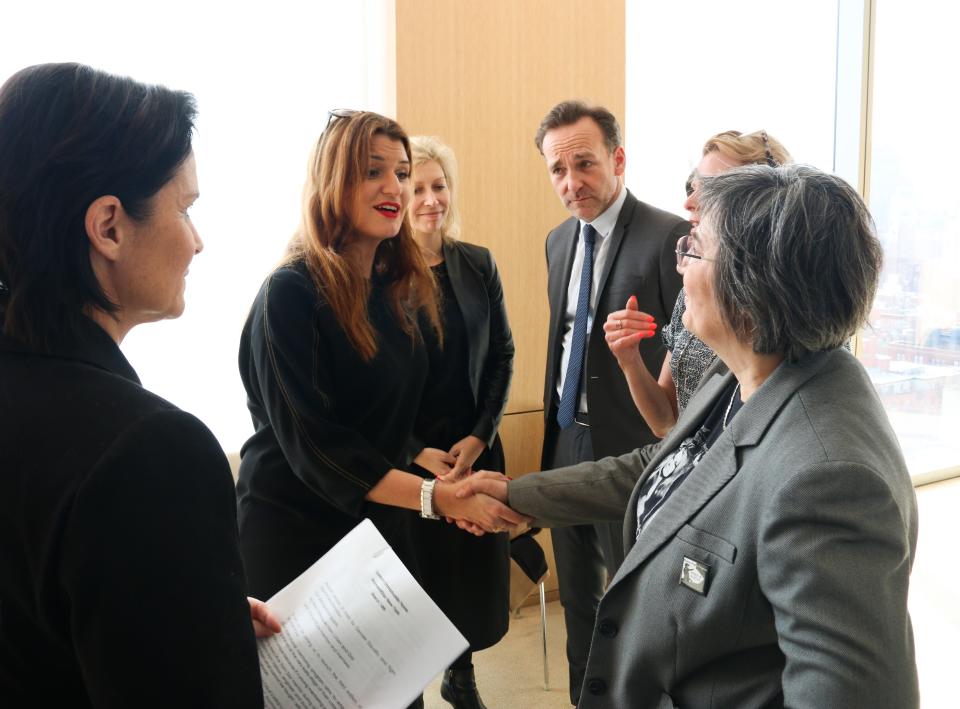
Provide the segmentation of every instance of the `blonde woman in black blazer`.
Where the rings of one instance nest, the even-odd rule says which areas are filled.
[[[444,334],[442,345],[428,328],[424,328],[430,371],[414,429],[413,449],[417,469],[425,476],[456,479],[476,468],[504,471],[504,454],[497,431],[506,403],[511,376],[514,348],[503,299],[502,287],[493,258],[488,249],[459,241],[459,219],[456,207],[456,163],[451,149],[435,138],[418,136],[411,138],[413,195],[409,216],[419,246],[437,281]],[[443,523],[422,520],[413,528],[424,588],[470,642],[470,648],[446,671],[441,688],[442,697],[456,707],[475,709],[484,706],[476,690],[471,652],[489,647],[501,639],[508,627],[509,545],[507,533],[476,538]]]

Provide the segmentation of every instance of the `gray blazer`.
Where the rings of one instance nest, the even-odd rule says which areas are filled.
[[[624,377],[605,341],[602,327],[609,313],[624,308],[629,295],[637,295],[640,309],[653,316],[661,327],[668,323],[682,282],[676,268],[676,241],[691,230],[690,224],[679,217],[641,202],[628,191],[613,232],[604,268],[599,277],[592,333],[588,336],[585,366],[587,404],[589,409],[593,451],[596,458],[624,453],[656,439],[637,410]],[[546,419],[544,451],[553,450],[551,438],[555,428],[551,409],[556,395],[563,336],[563,320],[567,306],[567,292],[579,231],[579,221],[572,216],[549,233],[546,243],[550,316],[544,389],[544,412]],[[641,341],[640,350],[645,364],[651,372],[659,372],[666,352],[661,337],[653,337]]]
[[[642,482],[661,460],[696,429],[732,377],[720,361],[706,371],[701,387],[664,443],[617,457],[528,476],[509,483],[509,505],[536,518],[535,525],[555,526],[615,519],[624,512],[625,560],[599,605],[580,707],[782,707],[918,707],[919,697],[907,593],[917,536],[917,501],[895,436],[864,368],[843,349],[811,356],[799,364],[782,364],[746,403],[687,480],[672,495],[635,542],[637,497]],[[682,569],[693,562],[706,577],[703,594],[680,582]]]

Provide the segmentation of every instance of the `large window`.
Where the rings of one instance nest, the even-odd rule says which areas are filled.
[[[960,16],[956,5],[929,1],[906,3],[878,0],[876,12],[874,87],[868,197],[885,250],[885,269],[869,327],[862,337],[861,358],[869,369],[897,433],[913,475],[927,475],[960,465],[960,310],[960,203],[953,188],[953,151],[959,114],[947,68],[960,66],[960,52],[954,36]]]
[[[960,304],[958,202],[952,191],[950,152],[958,116],[952,90],[944,78],[946,68],[960,65],[960,51],[952,36],[960,18],[957,7],[927,0],[912,4],[877,0],[874,36],[872,104],[863,102],[864,15],[873,8],[859,0],[772,3],[754,0],[721,3],[699,0],[677,4],[627,2],[627,183],[641,199],[681,214],[683,180],[699,159],[702,142],[713,133],[729,129],[748,131],[763,128],[782,140],[796,160],[835,172],[866,192],[885,250],[885,269],[870,324],[860,339],[858,355],[869,371],[889,415],[915,480],[926,480],[960,465]],[[871,121],[860,121],[867,109]]]
[[[627,184],[639,199],[682,215],[684,180],[700,160],[702,145],[712,134],[733,129],[745,132],[764,129],[781,140],[796,160],[830,170],[833,166],[838,0],[771,2],[764,0],[739,0],[735,2],[696,0],[679,3],[632,2],[627,0],[625,141],[627,149]]]
[[[147,387],[208,423],[227,451],[236,451],[252,430],[236,362],[239,336],[248,309],[263,278],[278,260],[298,221],[300,197],[309,151],[325,123],[328,109],[342,106],[392,112],[393,71],[393,7],[388,0],[301,3],[287,0],[226,5],[170,0],[160,3],[98,1],[14,3],[2,10],[4,37],[0,52],[0,81],[27,64],[72,60],[195,93],[200,111],[195,142],[201,197],[191,212],[206,249],[193,261],[187,281],[187,310],[181,319],[135,328],[121,347]]]

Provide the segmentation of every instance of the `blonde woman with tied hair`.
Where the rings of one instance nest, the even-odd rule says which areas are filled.
[[[435,137],[412,137],[413,193],[408,219],[414,238],[438,285],[443,337],[442,345],[432,328],[423,327],[430,373],[414,428],[415,470],[426,478],[457,479],[475,469],[504,470],[504,454],[497,431],[506,403],[511,376],[514,348],[503,299],[502,285],[493,258],[488,249],[459,241],[460,227],[455,188],[457,177],[456,162],[452,150]],[[508,627],[509,569],[509,542],[507,533],[474,538],[453,527],[441,527],[423,520],[414,530],[415,546],[422,561],[423,587],[470,642],[470,647],[444,674],[440,695],[455,707],[478,709],[484,706],[477,691],[471,653],[491,646],[502,638]]]
[[[522,518],[489,497],[472,506],[455,497],[455,483],[428,481],[409,472],[408,444],[428,373],[424,334],[439,342],[442,330],[432,277],[404,217],[411,195],[409,145],[406,134],[395,121],[371,112],[334,111],[309,161],[301,221],[282,264],[267,277],[254,302],[242,334],[239,362],[255,432],[242,449],[238,487],[241,546],[250,586],[261,597],[271,597],[332,547],[364,517],[371,519],[415,576],[419,571],[418,553],[409,543],[409,528],[419,520],[409,509],[426,516],[476,520],[489,531],[519,523]]]
[[[626,377],[634,403],[654,433],[662,438],[671,429],[699,383],[703,373],[715,357],[715,353],[684,326],[683,317],[686,308],[685,291],[681,288],[669,324],[661,331],[667,351],[658,379],[651,374],[640,358],[637,343],[654,333],[653,318],[638,309],[636,299],[631,297],[623,310],[610,313],[604,326],[606,341]],[[707,140],[702,148],[702,158],[686,184],[687,197],[684,205],[695,230],[699,222],[699,188],[702,178],[717,175],[736,167],[753,164],[775,167],[791,162],[791,158],[785,147],[763,129],[749,134],[732,131],[718,133]],[[678,253],[686,251],[688,237],[683,237],[678,244]]]
[[[713,153],[718,158],[731,162],[735,162],[740,166],[752,164],[765,164],[772,167],[785,164],[791,161],[790,156],[785,147],[777,140],[767,134],[765,129],[744,135],[738,131],[726,131],[716,134],[706,141],[701,154],[706,157]],[[699,167],[699,174],[706,176]]]

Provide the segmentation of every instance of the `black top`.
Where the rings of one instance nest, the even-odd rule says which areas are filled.
[[[405,521],[416,513],[366,502],[364,496],[390,469],[407,467],[408,443],[426,375],[427,361],[420,335],[412,338],[402,330],[381,287],[373,283],[367,311],[377,335],[378,352],[370,362],[362,361],[301,262],[278,269],[266,279],[253,304],[241,338],[239,362],[255,432],[242,449],[238,488],[241,543],[251,589],[264,597],[272,596],[331,548],[364,517],[370,517],[414,574]]]
[[[474,465],[474,469],[504,470],[504,456],[497,429],[506,401],[512,367],[513,345],[503,303],[502,288],[492,256],[486,248],[448,239],[443,245],[444,262],[432,269],[441,290],[444,337],[442,349],[426,322],[422,326],[430,365],[429,376],[415,426],[415,439],[420,445],[446,450],[468,435],[476,435],[488,445]],[[471,651],[486,648],[500,640],[508,629],[509,581],[509,541],[506,533],[474,537],[447,523],[417,519],[411,529],[424,589],[470,643]],[[429,478],[432,474],[416,466],[415,471]]]
[[[446,264],[442,263],[431,268],[437,280],[441,294],[441,305],[444,339],[442,348],[434,331],[428,327],[422,327],[429,361],[429,382],[425,389],[415,428],[418,437],[431,447],[447,449],[470,433],[475,421],[475,402],[467,376],[469,341],[465,322],[452,287]]]
[[[497,431],[506,406],[513,367],[514,346],[503,297],[502,285],[495,262],[490,251],[483,247],[461,241],[445,239],[443,245],[444,264],[449,277],[448,295],[452,292],[465,328],[467,359],[466,374],[470,392],[471,409],[474,417],[470,427],[463,435],[471,434],[486,442],[488,447],[493,447]],[[410,441],[411,455],[415,454],[428,444],[416,437]]]
[[[238,547],[233,486],[228,464],[213,435],[200,421],[142,388],[136,375],[114,342],[93,321],[85,321],[79,341],[57,345],[47,354],[0,335],[0,449],[3,461],[0,477],[0,695],[5,706],[122,707],[262,707],[259,668]]]

